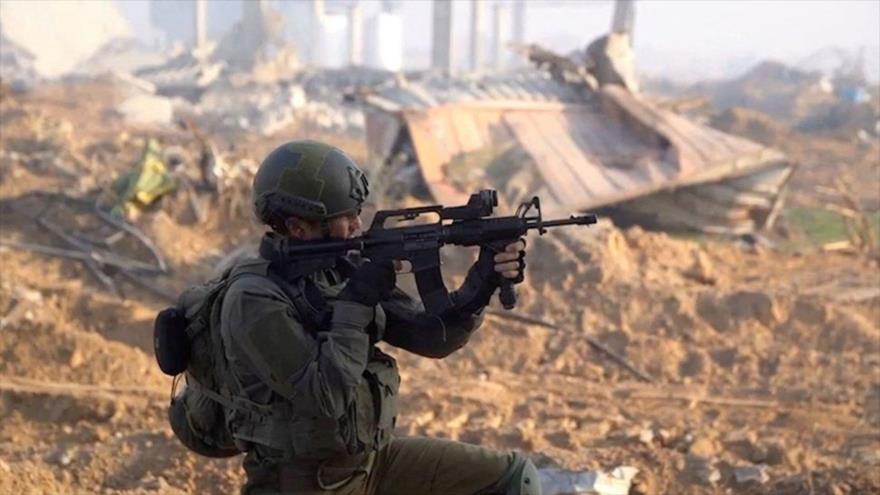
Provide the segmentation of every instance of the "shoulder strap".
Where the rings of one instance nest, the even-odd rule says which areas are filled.
[[[249,400],[239,395],[235,395],[227,396],[217,392],[199,382],[192,374],[187,374],[187,385],[192,387],[212,400],[229,409],[250,412],[265,416],[270,416],[272,412],[271,408]]]
[[[314,334],[327,328],[329,321],[329,314],[330,308],[320,291],[312,280],[307,277],[299,277],[290,282],[270,268],[267,276],[279,286],[291,302],[302,319],[304,325],[308,331]]]

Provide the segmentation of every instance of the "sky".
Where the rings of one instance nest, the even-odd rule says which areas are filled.
[[[869,79],[880,80],[880,0],[637,0],[634,31],[637,71],[685,81],[707,78],[729,77],[743,71],[756,62],[768,58],[795,65],[824,47],[838,47],[853,51],[864,45],[869,65]],[[582,47],[608,30],[614,3],[610,0],[528,0],[526,41],[539,43],[562,53]],[[424,68],[429,64],[432,0],[404,0],[400,5],[400,13],[404,19],[404,65],[411,69]],[[155,33],[150,33],[150,12],[148,0],[116,0],[116,4],[134,32],[143,39],[155,39]],[[455,21],[456,56],[464,65],[469,43],[470,0],[453,0]],[[209,0],[209,18],[228,17],[222,24],[228,27],[241,10],[238,0]],[[5,6],[25,3],[31,8],[45,8],[61,11],[51,6],[59,3],[86,5],[105,3],[98,0],[57,0],[54,4],[49,2],[2,0]],[[303,0],[271,0],[288,12],[303,12]],[[364,0],[365,17],[381,9],[379,0]],[[490,34],[490,7],[481,28],[487,41]],[[8,10],[5,14],[7,30],[25,23],[13,20]],[[485,0],[489,7],[497,3],[508,8],[515,0]],[[342,4],[335,0],[325,0],[329,11],[340,10]],[[34,30],[43,33],[60,31],[51,27]],[[46,17],[28,13],[26,17],[35,20]]]
[[[873,81],[880,79],[880,0],[636,0],[634,33],[637,67],[642,71],[665,75],[674,79],[691,79],[723,75],[742,70],[758,60],[769,58],[795,64],[826,46],[839,46],[851,50],[863,45],[873,50]],[[547,45],[563,53],[584,46],[596,37],[607,32],[611,22],[613,2],[605,0],[530,0],[527,12],[527,40]],[[430,0],[416,0],[405,3],[404,13],[418,18],[419,22],[411,24],[407,33],[408,45],[417,46],[425,31],[430,29]],[[469,19],[469,1],[457,0],[455,6],[460,38],[465,46]]]

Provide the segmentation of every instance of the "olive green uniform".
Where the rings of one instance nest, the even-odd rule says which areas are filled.
[[[247,453],[244,465],[249,479],[242,493],[445,494],[508,493],[492,488],[523,461],[521,457],[455,442],[418,438],[393,438],[392,433],[397,415],[397,399],[400,380],[395,360],[374,346],[379,340],[426,357],[441,358],[462,347],[482,320],[478,313],[452,312],[441,318],[425,314],[420,304],[397,288],[390,299],[374,307],[334,298],[345,285],[343,270],[333,265],[304,277],[282,277],[286,282],[306,281],[324,297],[331,316],[321,324],[302,314],[281,282],[262,276],[243,276],[231,284],[222,304],[221,331],[227,362],[238,387],[248,400],[267,407],[267,414],[259,415],[230,411],[228,428]],[[264,260],[250,260],[247,264],[269,264]]]

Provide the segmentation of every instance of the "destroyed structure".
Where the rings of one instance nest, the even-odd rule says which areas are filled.
[[[748,234],[771,226],[780,209],[785,185],[793,166],[780,151],[695,123],[640,96],[626,62],[616,55],[622,45],[614,33],[591,44],[582,57],[562,57],[532,46],[523,50],[540,68],[509,74],[457,79],[430,77],[412,81],[402,80],[365,92],[367,135],[372,163],[383,187],[393,192],[423,189],[435,202],[457,204],[478,187],[497,188],[509,208],[531,195],[540,195],[548,211],[603,209],[621,223],[640,223],[658,228],[689,229],[726,234]]]

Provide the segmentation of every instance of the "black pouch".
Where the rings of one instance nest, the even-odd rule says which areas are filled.
[[[175,307],[169,307],[158,313],[154,325],[154,352],[159,366],[163,373],[174,376],[185,371],[189,363],[190,355],[190,344],[186,333],[187,321],[183,312]]]

